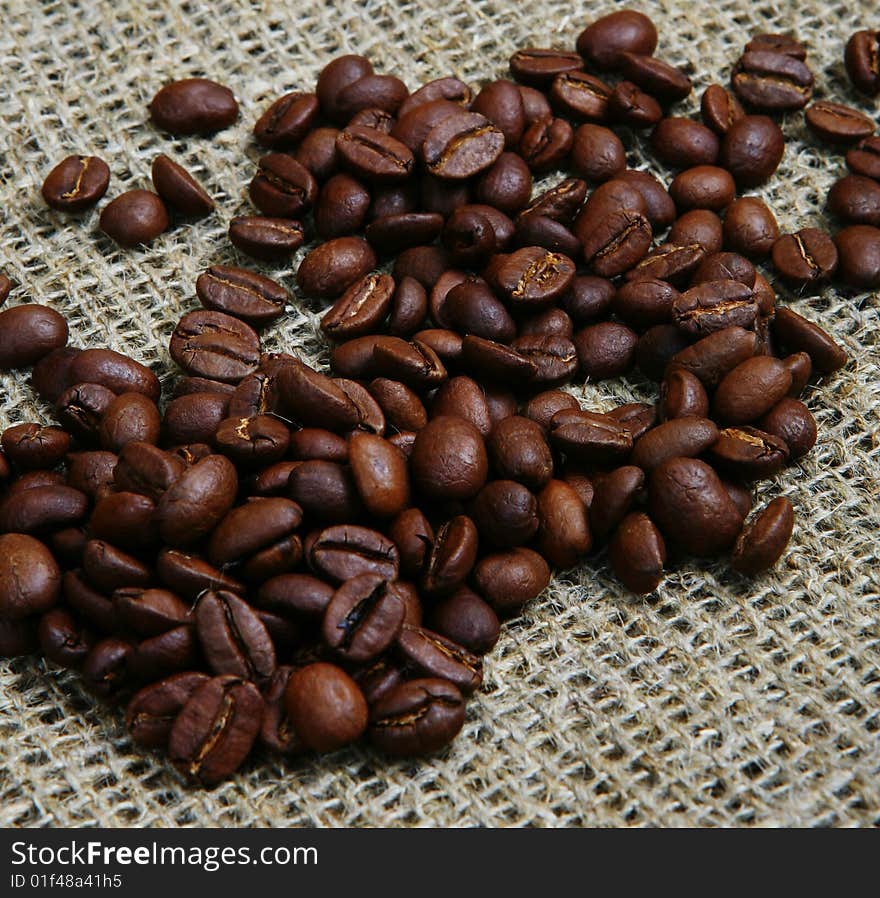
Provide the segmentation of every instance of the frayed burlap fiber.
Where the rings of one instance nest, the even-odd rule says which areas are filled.
[[[259,753],[238,776],[212,791],[187,789],[163,758],[133,748],[118,712],[98,705],[71,674],[31,658],[0,663],[0,823],[17,826],[570,825],[877,825],[880,821],[880,595],[877,412],[880,399],[878,296],[828,290],[806,299],[780,291],[780,299],[830,329],[850,354],[848,368],[808,390],[808,402],[820,424],[819,443],[805,460],[759,488],[760,502],[786,494],[798,511],[789,553],[772,573],[752,581],[731,573],[723,562],[678,564],[655,595],[636,599],[614,582],[602,555],[554,580],[549,590],[504,630],[458,740],[439,756],[415,762],[389,762],[365,747],[285,764]],[[579,30],[613,5],[520,0],[296,3],[6,0],[0,32],[0,266],[20,284],[8,302],[44,302],[68,316],[73,344],[123,349],[172,381],[167,339],[180,315],[197,306],[193,282],[210,262],[252,263],[233,252],[225,234],[229,218],[249,210],[246,188],[260,153],[249,132],[258,113],[281,91],[312,88],[317,72],[334,54],[357,51],[414,86],[452,72],[476,84],[506,74],[509,54],[522,45],[572,47]],[[794,30],[808,46],[817,94],[879,111],[850,88],[842,67],[843,42],[865,23],[857,4],[844,1],[787,3],[747,0],[644,3],[661,33],[658,54],[692,73],[696,90],[676,114],[695,114],[703,87],[726,78],[750,32]],[[204,221],[177,225],[145,249],[121,251],[97,230],[97,211],[78,218],[53,213],[40,199],[39,184],[55,162],[72,152],[99,154],[113,170],[108,199],[129,187],[148,187],[151,160],[162,151],[188,166],[218,200],[218,212]],[[804,130],[802,115],[791,115],[784,126],[788,140],[783,166],[759,193],[773,206],[783,231],[822,223],[826,190],[844,169],[841,154],[819,147]],[[212,138],[174,139],[151,127],[145,104],[168,79],[204,75],[230,85],[242,104],[240,123]],[[265,337],[268,348],[296,352],[312,364],[327,362],[316,313],[297,295],[294,309]],[[3,424],[48,416],[18,372],[2,375]],[[651,385],[637,379],[573,388],[590,409],[654,394]],[[671,175],[631,148],[629,164]],[[292,266],[265,272],[294,289]]]

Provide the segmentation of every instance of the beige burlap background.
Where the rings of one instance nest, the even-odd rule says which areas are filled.
[[[631,598],[612,580],[601,557],[554,585],[503,633],[488,661],[485,687],[471,703],[465,730],[448,751],[422,762],[389,763],[363,747],[286,766],[260,755],[239,776],[211,792],[188,790],[160,758],[132,749],[117,712],[96,705],[72,675],[28,658],[0,664],[0,823],[19,826],[328,825],[875,825],[880,823],[880,657],[876,408],[880,404],[877,297],[827,291],[815,298],[790,300],[836,334],[853,358],[846,370],[810,390],[808,400],[823,429],[811,457],[760,489],[763,498],[785,493],[799,515],[790,553],[771,575],[749,582],[719,565],[678,567],[651,598]],[[210,262],[234,259],[224,234],[229,217],[248,208],[245,189],[259,154],[249,128],[269,99],[290,88],[310,89],[321,66],[336,52],[362,52],[412,85],[451,72],[477,82],[505,74],[509,53],[523,44],[571,46],[583,25],[612,6],[527,0],[295,3],[6,0],[0,37],[3,89],[0,95],[0,265],[22,284],[9,303],[32,298],[65,312],[76,344],[122,349],[171,376],[166,341],[181,312],[195,307],[194,278]],[[661,26],[660,54],[693,74],[696,92],[680,109],[693,113],[706,83],[724,79],[750,31],[793,29],[808,45],[819,97],[832,96],[878,113],[848,87],[841,63],[845,37],[863,24],[852,2],[671,1],[643,6]],[[52,164],[70,152],[98,153],[114,172],[108,198],[129,187],[147,186],[152,157],[165,151],[191,168],[218,199],[218,213],[205,221],[176,227],[143,251],[120,252],[97,231],[97,213],[75,221],[47,210],[38,188]],[[145,105],[163,81],[202,74],[230,84],[243,105],[240,124],[210,139],[173,140],[156,132],[146,120]],[[761,194],[771,202],[784,230],[821,223],[824,193],[843,168],[839,155],[817,147],[805,133],[801,116],[790,116],[785,164]],[[316,362],[325,357],[313,312],[300,303],[267,340]],[[18,374],[2,376],[3,423],[46,415]],[[585,404],[653,395],[643,382],[584,387]],[[273,272],[292,286],[289,269]],[[631,165],[648,164],[633,150]]]

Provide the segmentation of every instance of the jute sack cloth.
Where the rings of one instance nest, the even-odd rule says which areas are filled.
[[[630,596],[612,578],[602,555],[555,579],[550,589],[504,630],[460,736],[449,750],[425,760],[392,763],[363,747],[285,764],[259,752],[239,775],[212,791],[187,789],[163,758],[134,749],[123,728],[121,711],[98,706],[73,675],[30,658],[0,663],[0,823],[13,826],[576,825],[868,825],[880,823],[880,625],[878,621],[878,387],[876,295],[847,295],[830,288],[815,297],[779,296],[832,331],[852,355],[848,368],[809,390],[808,401],[821,426],[818,446],[805,461],[759,487],[759,503],[786,494],[798,509],[795,533],[787,558],[771,573],[752,582],[730,573],[725,564],[683,563],[649,599]],[[505,75],[509,54],[523,45],[571,47],[582,26],[614,5],[487,0],[464,4],[368,2],[299,3],[217,2],[30,2],[9,0],[0,37],[4,89],[0,95],[0,265],[22,284],[8,302],[41,301],[66,314],[75,345],[115,347],[152,366],[171,384],[167,339],[181,314],[196,307],[194,280],[210,262],[251,263],[233,253],[225,235],[228,219],[249,209],[245,191],[260,151],[249,134],[256,115],[286,89],[311,89],[319,69],[336,53],[361,52],[412,86],[451,72],[476,83]],[[725,79],[750,32],[789,29],[806,41],[818,96],[853,102],[876,115],[877,105],[856,96],[843,75],[842,52],[847,35],[865,25],[856,4],[845,2],[714,2],[642,3],[661,29],[658,54],[692,73],[696,91],[675,112],[694,114],[704,86]],[[109,198],[127,188],[148,186],[151,160],[163,151],[190,168],[218,200],[218,212],[205,221],[177,226],[143,250],[120,251],[98,232],[96,212],[79,219],[52,213],[41,201],[38,188],[51,165],[70,152],[100,154],[113,169]],[[823,223],[826,190],[843,169],[841,154],[819,147],[804,130],[802,115],[789,116],[785,162],[771,182],[755,192],[771,204],[784,231]],[[241,122],[210,139],[173,139],[151,128],[144,108],[155,90],[168,80],[196,74],[228,83],[242,102]],[[292,351],[314,365],[327,361],[316,310],[297,296],[295,309],[264,338],[268,349]],[[50,417],[19,373],[2,375],[2,424]],[[589,408],[656,396],[652,385],[637,378],[573,388]],[[629,164],[670,176],[633,147]],[[265,271],[293,286],[293,266]]]

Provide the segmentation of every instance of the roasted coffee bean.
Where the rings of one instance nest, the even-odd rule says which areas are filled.
[[[160,394],[160,385],[157,377],[149,368],[124,355],[108,349],[89,349],[78,352],[71,362],[67,375],[68,386],[79,383],[95,383],[103,385],[118,395],[127,392],[140,392],[156,402]]]
[[[456,685],[463,693],[468,694],[478,688],[482,681],[482,664],[481,659],[464,648],[438,634],[426,629],[404,625],[397,641],[397,648],[407,665],[427,676],[443,678]]]
[[[11,483],[5,494],[6,498],[20,494],[28,490],[39,487],[52,487],[65,485],[65,478],[63,474],[57,471],[38,469],[24,472]]]
[[[614,121],[636,129],[645,129],[654,127],[663,117],[663,111],[661,106],[654,97],[644,91],[632,82],[624,80],[615,85],[608,99],[608,115]]]
[[[483,388],[472,378],[465,376],[457,376],[444,383],[435,394],[431,406],[432,417],[447,416],[462,418],[475,426],[483,438],[487,438],[492,431],[492,422],[488,402]]]
[[[872,178],[876,180],[880,179],[880,137],[871,137],[861,141],[852,149],[846,153],[846,165],[854,174]]]
[[[61,428],[54,426],[42,426],[35,423],[22,423],[7,428],[2,434],[2,448],[7,459],[21,469],[51,469],[58,465],[63,459],[70,447],[70,436]]]
[[[30,380],[30,384],[34,390],[41,398],[50,403],[56,402],[64,390],[78,382],[71,379],[70,371],[74,361],[81,354],[81,350],[67,346],[51,350],[41,358],[34,365]],[[9,337],[5,327],[0,332],[0,346],[4,345],[3,341]],[[155,385],[158,391],[158,379]],[[7,314],[3,311],[0,315]]]
[[[706,387],[713,388],[718,385],[725,375],[742,362],[754,355],[757,347],[755,334],[738,326],[732,326],[715,332],[672,355],[671,363],[696,375]]]
[[[470,514],[477,526],[482,541],[498,547],[511,547],[524,544],[534,536],[538,526],[536,497],[522,484],[509,480],[495,480],[486,484],[476,496],[470,506]]]
[[[851,144],[874,135],[876,127],[872,119],[859,111],[845,105],[823,100],[819,100],[805,110],[805,120],[808,127],[817,137],[826,142],[840,144]]]
[[[443,179],[459,180],[471,177],[488,168],[496,162],[504,149],[505,137],[486,117],[476,113],[465,113],[460,115],[443,118],[427,133],[421,148],[421,154],[428,172]]]
[[[688,553],[702,557],[711,556],[730,548],[740,531],[743,519],[713,469],[699,459],[671,458],[661,463],[651,474],[649,484],[649,513],[667,539]]]
[[[287,292],[280,284],[254,272],[229,266],[212,266],[200,275],[196,282],[196,292],[203,306],[207,309],[228,314],[243,319],[254,326],[262,326],[276,319],[282,314],[288,298]]]
[[[675,324],[691,337],[696,339],[731,326],[749,328],[753,326],[758,314],[758,309],[751,287],[734,280],[712,280],[699,283],[675,299],[672,305],[672,318]]]
[[[337,99],[339,93],[342,89],[363,77],[373,74],[373,68],[369,60],[362,56],[352,55],[343,55],[334,59],[323,68],[318,77],[315,91],[321,107],[321,111],[330,118],[338,119],[340,115]],[[343,111],[341,119],[345,120],[346,116]]]
[[[458,515],[445,523],[438,529],[425,558],[423,576],[421,582],[423,590],[430,595],[445,595],[461,585],[469,575],[476,560],[478,545],[478,531],[472,519],[464,515]]]
[[[233,593],[220,591],[208,591],[201,597],[195,607],[195,620],[199,643],[209,665],[216,675],[230,674],[258,682],[265,682],[270,678],[276,666],[276,659],[273,644],[264,626],[249,605]]]
[[[451,325],[464,334],[470,334],[508,344],[516,335],[516,324],[504,305],[496,298],[484,281],[469,278],[450,290],[444,304],[444,314]]]
[[[512,342],[512,347],[518,354],[532,362],[534,370],[531,380],[532,388],[557,386],[570,381],[578,370],[578,356],[574,343],[567,337],[552,335],[521,336]]]
[[[606,415],[579,409],[564,409],[557,412],[551,420],[550,429],[551,444],[573,459],[588,464],[612,464],[627,456],[632,449],[633,439],[630,431],[621,423]]]
[[[542,430],[542,435],[549,430],[552,417],[559,411],[566,409],[576,409],[580,407],[576,398],[570,394],[559,390],[550,390],[538,394],[530,398],[523,407],[522,415],[537,424]],[[517,479],[515,476],[509,479]]]
[[[64,159],[54,167],[44,181],[41,190],[43,198],[50,207],[65,212],[80,212],[96,204],[106,192],[110,178],[110,169],[103,160],[95,156],[70,155]]]
[[[837,276],[846,284],[859,289],[872,289],[880,285],[880,228],[863,225],[853,225],[838,232],[834,239],[839,259]]]
[[[126,248],[148,243],[157,237],[168,228],[170,221],[166,208],[160,197],[149,191],[134,188],[122,194],[109,203],[101,212],[99,224],[101,230],[119,245]]]
[[[384,215],[375,219],[366,229],[366,237],[379,253],[385,256],[395,254],[406,248],[433,242],[440,233],[444,226],[443,216],[437,213],[412,211]]]
[[[846,223],[876,226],[880,225],[880,184],[872,179],[856,175],[848,175],[835,182],[829,191],[827,200],[830,211]]]
[[[483,262],[499,248],[495,231],[489,218],[472,206],[462,206],[451,213],[443,229],[443,242],[449,251],[452,261],[458,265],[466,265],[470,267],[480,267]],[[435,290],[439,289],[443,277],[435,285]],[[442,319],[437,319],[438,323],[443,323]]]
[[[467,335],[462,341],[462,352],[461,356],[462,366],[468,371],[492,383],[521,386],[534,380],[537,372],[535,363],[527,356],[512,347],[473,335]]]
[[[233,417],[225,419],[218,424],[214,437],[214,443],[218,451],[230,458],[237,464],[245,466],[263,466],[279,460],[286,453],[289,443],[289,432],[286,426],[276,418],[268,415],[258,415],[249,418]]]
[[[699,379],[692,373],[680,368],[673,368],[665,376],[660,385],[660,394],[657,406],[660,419],[664,421],[686,417],[706,418],[709,410],[709,400],[705,389]]]
[[[816,442],[817,436],[817,428],[815,420],[805,405],[796,399],[787,397],[780,400],[758,423],[761,430],[783,440],[788,447],[791,459],[796,460],[807,454]]]
[[[747,52],[759,50],[784,54],[803,61],[807,55],[806,48],[795,38],[791,34],[759,33],[752,36],[743,49]]]
[[[285,460],[263,467],[253,478],[251,490],[255,495],[264,496],[273,496],[286,493],[290,474],[300,463],[299,461]]]
[[[400,571],[403,577],[414,578],[421,574],[431,553],[434,542],[434,532],[423,512],[417,508],[409,508],[398,514],[391,522],[388,529],[389,536],[398,547],[400,558]]]
[[[634,83],[662,103],[671,103],[682,99],[689,95],[692,89],[692,82],[682,70],[653,56],[634,52],[623,52],[620,56],[621,63],[620,68],[624,78]]]
[[[336,142],[339,132],[336,128],[328,127],[320,127],[309,132],[299,145],[293,154],[295,159],[312,174],[318,182],[324,182],[336,172],[338,165]]]
[[[785,465],[789,457],[789,450],[783,439],[749,426],[723,428],[719,433],[719,437],[710,449],[710,457],[716,467],[739,479],[748,481],[772,477]]]
[[[376,378],[368,386],[369,391],[382,410],[388,426],[398,430],[419,431],[427,422],[427,414],[423,405],[417,394],[403,383],[385,378]]]
[[[357,429],[363,431],[380,436],[384,435],[386,428],[385,418],[381,408],[366,388],[356,381],[343,378],[334,378],[334,382],[353,403],[357,411],[358,416]]]
[[[727,252],[718,252],[705,257],[693,274],[692,285],[699,285],[706,282],[719,281],[731,281],[738,282],[750,288],[754,287],[757,275],[755,267],[748,259],[735,253]]]
[[[316,573],[335,583],[340,583],[362,573],[375,573],[387,580],[396,580],[399,567],[399,554],[395,545],[380,533],[363,527],[347,524],[327,528],[314,535],[314,539],[306,540],[306,560]]]
[[[606,15],[598,19],[581,32],[577,40],[577,50],[588,62],[601,71],[614,71],[622,65],[622,53],[629,52],[651,55],[656,47],[658,38],[656,27],[651,20],[642,13],[632,10],[621,10]]]
[[[244,322],[225,313],[213,311],[193,311],[184,316],[177,325],[170,341],[170,352],[175,361],[189,373],[226,382],[236,382],[256,370],[260,360],[260,340],[255,331]]]
[[[631,512],[621,522],[616,529],[609,544],[609,561],[615,574],[628,589],[640,594],[646,594],[654,591],[662,580],[666,554],[665,543],[660,532],[648,515],[642,512]]]
[[[805,228],[793,234],[782,235],[772,246],[771,257],[775,270],[785,281],[796,287],[805,287],[815,285],[829,279],[837,269],[838,259],[836,247],[830,236],[824,231],[814,228]]]
[[[498,80],[486,84],[475,97],[470,107],[472,112],[482,114],[504,134],[506,147],[510,149],[516,146],[525,127],[525,117],[522,96],[516,85],[509,80]]]
[[[669,321],[674,301],[679,297],[679,292],[670,284],[663,280],[651,279],[640,279],[623,285],[617,290],[612,305],[613,312],[627,324],[638,330],[643,330],[654,325]]]
[[[562,181],[542,193],[523,210],[522,217],[533,215],[547,217],[566,225],[570,225],[573,221],[575,216],[583,204],[587,190],[586,182],[580,179],[569,178]]]
[[[569,338],[573,335],[574,327],[570,316],[563,310],[556,307],[547,307],[520,321],[518,334],[522,337],[562,337]]]
[[[108,637],[92,646],[82,665],[81,673],[86,687],[101,698],[111,701],[118,697],[125,688],[130,678],[127,665],[133,650],[132,644],[126,640],[115,637]]]
[[[592,542],[587,509],[576,490],[566,482],[554,479],[549,481],[537,496],[537,509],[539,521],[536,543],[537,549],[549,563],[561,569],[573,567],[591,548]]]
[[[83,629],[69,612],[63,608],[54,608],[41,616],[37,632],[40,648],[48,660],[68,668],[77,668],[83,663],[93,644],[91,636]]]
[[[374,222],[387,217],[394,217],[419,212],[419,191],[418,186],[413,180],[400,183],[393,183],[385,186],[380,185],[373,188],[372,201],[368,211],[368,217]],[[407,245],[411,247],[418,244],[413,240]],[[437,210],[422,210],[428,212]]]
[[[102,495],[97,500],[89,522],[89,532],[92,537],[112,541],[114,545],[136,552],[155,545],[158,540],[158,535],[153,519],[155,504],[150,498],[132,492],[120,491]]]
[[[393,115],[399,109],[409,93],[404,82],[392,75],[378,75],[371,73],[343,86],[335,100],[336,111],[341,120],[350,119],[359,112],[366,110],[380,110]]]
[[[296,92],[283,95],[275,100],[256,122],[253,129],[255,137],[260,144],[277,149],[292,149],[304,138],[311,128],[319,112],[319,101],[315,94]]]
[[[68,338],[68,325],[64,318],[56,311],[40,304],[25,304],[0,311],[0,370],[6,370],[33,365],[54,351],[64,347]]]
[[[99,384],[86,384],[74,385],[63,392],[56,402],[56,414],[60,422],[68,432],[82,442],[93,443],[97,441],[101,420],[115,397],[114,392]]]
[[[660,122],[652,133],[651,144],[657,157],[671,167],[682,168],[714,165],[718,157],[720,145],[717,135],[704,125],[687,118],[677,117],[667,117]]]
[[[229,239],[235,247],[253,258],[265,261],[283,260],[288,257],[304,243],[304,233],[302,225],[297,220],[259,216],[240,216],[232,219],[229,225]]]
[[[861,30],[854,33],[848,40],[845,50],[845,66],[851,82],[859,91],[868,96],[874,96],[880,93],[880,32],[873,30]]]
[[[789,309],[778,309],[773,321],[773,333],[780,343],[791,352],[807,352],[814,367],[819,371],[827,373],[841,368],[847,362],[847,355],[834,340],[831,336],[818,326]]]
[[[732,88],[740,99],[760,111],[779,112],[801,109],[810,101],[814,78],[806,64],[795,57],[767,50],[752,50],[744,53],[734,68],[731,80]]]
[[[270,750],[286,755],[293,755],[303,751],[304,747],[296,734],[288,717],[285,705],[285,696],[290,677],[295,668],[284,665],[277,668],[263,694],[265,706],[259,736],[261,743]]]
[[[561,50],[530,47],[516,51],[510,58],[510,71],[520,83],[537,87],[547,87],[561,73],[578,71],[583,68],[583,61],[577,53]]]
[[[217,427],[228,417],[230,397],[214,393],[193,393],[175,399],[167,406],[163,424],[166,439],[171,443],[178,444],[213,442]]]
[[[494,647],[500,634],[500,626],[497,614],[481,597],[467,587],[462,587],[433,607],[429,620],[433,630],[477,655],[485,654]],[[529,550],[513,550],[524,552]]]
[[[406,459],[398,449],[380,436],[366,433],[354,433],[349,442],[349,460],[357,489],[366,510],[371,514],[382,518],[393,517],[409,505],[410,496]]]
[[[726,208],[735,199],[735,184],[732,175],[724,169],[709,164],[688,169],[677,175],[670,184],[669,193],[679,210],[686,210],[698,208],[719,211]]]
[[[250,559],[287,538],[301,525],[303,515],[301,508],[294,502],[282,497],[251,498],[248,502],[229,511],[212,532],[208,545],[207,553],[210,561],[221,568]]]
[[[724,241],[726,248],[742,255],[752,257],[762,257],[768,254],[779,235],[779,229],[773,213],[762,200],[756,197],[743,197],[733,201],[727,208],[723,228]]]
[[[271,578],[260,585],[256,600],[260,608],[269,610],[286,618],[300,618],[307,620],[320,621],[334,594],[334,588],[323,581],[308,574],[288,573]]]
[[[626,325],[615,322],[604,322],[587,327],[575,334],[574,341],[582,374],[595,381],[621,375],[630,370],[633,366],[635,349],[639,336]]]
[[[717,134],[723,136],[735,122],[744,117],[745,113],[737,98],[719,84],[712,84],[704,91],[701,101],[701,116],[705,125]]]
[[[5,303],[15,284],[6,274],[0,273],[0,308]]]
[[[681,245],[673,243],[664,243],[642,258],[640,262],[626,273],[626,280],[634,282],[645,281],[653,281],[668,282],[672,285],[682,286],[690,280],[693,273],[706,255],[704,248],[698,244]]]
[[[675,205],[667,190],[653,174],[644,171],[628,169],[618,175],[618,180],[623,180],[640,193],[645,203],[645,214],[653,229],[659,231],[665,229],[675,220],[676,214]]]
[[[772,567],[781,557],[790,540],[794,522],[793,508],[789,500],[784,497],[778,497],[772,501],[759,513],[745,525],[734,547],[731,560],[732,567],[741,573],[754,576]]]
[[[108,407],[100,423],[98,434],[102,448],[117,453],[129,442],[143,442],[153,444],[158,443],[161,427],[161,418],[158,408],[152,400],[140,393],[128,392],[114,398]]]
[[[721,250],[723,240],[721,219],[712,210],[694,209],[684,214],[673,223],[668,235],[668,239],[670,243],[686,247],[698,246],[707,254],[712,254]]]
[[[494,286],[517,307],[538,307],[551,302],[565,293],[571,285],[575,274],[575,265],[569,257],[538,247],[526,247],[508,255],[496,256],[491,265],[491,272],[487,272],[487,277]]]
[[[711,447],[718,437],[718,429],[712,421],[706,418],[694,417],[682,417],[669,420],[655,427],[636,440],[630,459],[632,464],[650,472],[669,459],[677,457],[688,458],[697,457]]]
[[[565,119],[553,117],[549,112],[530,122],[524,131],[517,150],[533,172],[545,172],[558,167],[569,154],[573,145],[574,133],[572,126]]]
[[[349,125],[337,137],[337,152],[342,164],[355,175],[369,182],[386,183],[406,179],[412,173],[415,162],[412,152],[405,144],[391,136],[375,129],[356,125]]]
[[[126,708],[125,721],[133,739],[137,744],[146,748],[166,748],[173,723],[183,707],[195,691],[211,679],[202,672],[193,671],[175,674],[143,688],[133,696]]]
[[[115,590],[112,598],[118,619],[126,626],[141,636],[154,636],[188,622],[190,607],[176,595],[166,590],[151,588],[128,587]]]
[[[561,297],[559,301],[564,309],[571,317],[575,323],[587,323],[603,317],[610,309],[616,291],[612,282],[607,279],[589,275],[578,275],[573,278],[568,292]]]
[[[333,176],[321,188],[314,210],[315,227],[320,237],[326,240],[355,233],[364,226],[371,201],[370,193],[359,181],[347,174],[342,173]]]
[[[59,599],[61,583],[61,573],[55,560],[46,546],[35,538],[21,533],[4,533],[0,538],[0,617],[13,620],[20,620],[30,615],[42,613],[53,607]]]
[[[222,519],[233,503],[237,492],[238,480],[235,468],[227,459],[220,455],[210,455],[184,471],[167,491],[162,496],[157,505],[156,518],[162,539],[171,546],[184,547],[196,543]]]
[[[300,423],[306,425],[322,425],[334,431],[344,432],[356,428],[360,422],[358,408],[341,387],[330,378],[313,370],[301,362],[294,360],[283,365],[277,375],[280,400],[283,407]]]
[[[489,443],[489,448],[494,468],[502,478],[519,481],[532,490],[540,489],[553,475],[553,459],[541,426],[525,417],[513,416],[499,423],[493,430]]]
[[[589,510],[591,530],[595,534],[604,538],[608,537],[633,507],[644,496],[645,472],[635,465],[627,465],[615,469],[597,478],[594,485],[594,491]]]
[[[281,218],[295,218],[312,207],[316,199],[318,190],[317,183],[309,170],[290,156],[282,153],[270,153],[260,158],[257,171],[249,186],[249,195],[255,206],[266,216]]]
[[[514,237],[517,244],[524,246],[536,246],[572,257],[579,255],[581,248],[580,241],[568,228],[551,218],[545,216],[530,215],[519,217]]]
[[[88,499],[82,492],[63,485],[45,485],[22,490],[18,495],[7,493],[0,506],[0,532],[35,533],[58,529],[74,525],[84,518],[87,510]]]
[[[228,127],[237,120],[239,109],[232,92],[224,86],[204,78],[189,78],[170,83],[157,92],[148,106],[152,121],[159,128],[175,135],[210,134]]]
[[[764,356],[757,356],[741,363],[723,378],[717,388],[713,402],[713,413],[717,419],[731,424],[744,424],[759,418],[786,396],[791,385],[791,374],[779,360]]]
[[[153,162],[151,170],[151,177],[157,193],[166,204],[186,216],[195,217],[204,217],[214,210],[214,202],[204,189],[185,168],[161,153]]]
[[[609,116],[608,104],[611,93],[611,88],[595,76],[579,71],[566,71],[556,75],[550,87],[549,96],[554,106],[561,114],[594,122],[605,122]]]
[[[301,263],[297,272],[297,284],[310,297],[334,299],[376,266],[376,256],[369,243],[358,237],[340,237],[323,243],[308,253]]]
[[[117,463],[117,458],[113,453],[98,451],[70,453],[67,458],[67,485],[85,494],[91,498],[97,498],[112,491],[114,484],[114,470]]]
[[[638,439],[658,423],[657,411],[656,406],[646,403],[628,403],[611,408],[605,413],[607,417],[621,424],[631,435],[634,441]]]
[[[545,560],[537,553],[528,548],[518,547],[487,555],[480,560],[474,571],[474,582],[487,602],[500,614],[505,616],[517,613],[525,604],[538,596],[550,582],[550,570]]]
[[[764,183],[777,169],[785,150],[785,140],[782,132],[778,125],[766,116],[748,115],[733,122],[723,139],[718,163],[731,174],[740,186],[753,187]]]
[[[308,517],[324,523],[341,523],[359,518],[364,511],[350,469],[334,462],[319,460],[310,460],[302,463],[292,470],[289,476],[289,496],[302,507]]]
[[[263,700],[254,684],[232,675],[215,676],[196,688],[185,702],[171,728],[168,738],[168,750],[171,761],[183,775],[206,786],[212,786],[234,773],[247,757],[260,729],[264,706]]]
[[[374,332],[387,314],[390,307],[394,290],[394,280],[387,274],[370,274],[362,278],[346,290],[343,294],[322,318],[321,329],[333,339],[342,340]]]
[[[647,207],[640,193],[626,182],[613,180],[596,189],[575,220],[573,230],[584,245],[584,258],[595,274],[605,277],[614,277],[633,267],[649,251],[652,235],[652,229],[644,213]]]
[[[188,625],[174,628],[158,635],[144,639],[137,643],[126,659],[129,677],[142,682],[152,682],[176,673],[188,670],[200,663],[199,649],[192,627]]]
[[[132,586],[147,587],[152,580],[152,573],[149,567],[138,559],[103,540],[89,540],[85,547],[82,560],[83,568],[90,584],[100,591],[109,595],[117,589]]]
[[[789,397],[796,398],[801,395],[807,384],[812,373],[812,363],[809,354],[803,351],[796,352],[784,358],[783,363],[792,375],[792,385],[789,391]]]
[[[226,417],[248,418],[276,412],[280,402],[275,375],[258,370],[242,379],[229,398],[229,402]]]
[[[643,374],[653,380],[660,381],[663,377],[669,363],[674,356],[689,345],[686,336],[672,324],[652,326],[640,337],[636,347],[635,356],[636,364]]]
[[[623,144],[614,132],[600,125],[592,124],[583,124],[575,131],[571,152],[571,165],[577,175],[593,183],[601,183],[617,177],[626,167],[626,158]]]
[[[485,483],[488,471],[488,460],[483,439],[478,429],[470,422],[458,417],[439,416],[432,419],[417,435],[410,462],[414,486],[428,498],[441,500],[456,499],[466,500],[475,496]]]
[[[419,106],[440,99],[444,99],[466,108],[470,105],[473,95],[469,86],[454,76],[447,76],[428,82],[408,96],[397,111],[398,117],[402,117]]]

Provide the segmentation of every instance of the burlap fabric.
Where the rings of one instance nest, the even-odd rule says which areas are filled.
[[[485,687],[470,705],[465,730],[448,751],[425,761],[391,764],[364,747],[286,765],[259,754],[238,777],[210,792],[187,789],[161,758],[132,749],[118,712],[98,706],[73,676],[30,658],[0,664],[0,823],[19,826],[332,825],[867,825],[880,823],[880,651],[877,488],[878,316],[877,295],[845,295],[829,289],[816,298],[788,300],[834,332],[852,355],[848,369],[808,391],[822,434],[810,457],[760,489],[762,499],[785,493],[799,512],[790,553],[772,574],[750,582],[717,565],[683,564],[651,598],[632,598],[610,577],[602,556],[559,579],[504,634],[488,660]],[[334,53],[360,52],[414,84],[451,72],[476,82],[503,75],[510,52],[524,44],[571,46],[583,24],[612,5],[488,0],[465,4],[368,2],[294,3],[6,0],[0,34],[3,86],[0,96],[0,242],[3,268],[23,285],[9,302],[33,298],[65,313],[76,344],[122,349],[172,377],[166,342],[180,314],[196,306],[193,283],[207,263],[235,259],[225,235],[228,218],[247,209],[246,188],[259,152],[249,135],[256,113],[281,91],[311,87],[320,68]],[[726,76],[749,32],[793,29],[807,43],[819,95],[877,110],[850,90],[841,66],[844,39],[863,22],[850,2],[670,2],[642,5],[661,26],[659,54],[693,73],[696,90],[681,112],[695,112],[702,87]],[[97,231],[97,214],[73,220],[47,210],[37,192],[49,167],[69,152],[98,153],[114,172],[108,198],[129,187],[148,186],[151,159],[165,151],[192,169],[218,199],[218,213],[204,222],[177,226],[143,251],[119,251]],[[150,127],[144,106],[163,81],[200,74],[228,83],[242,102],[241,123],[211,139],[173,140]],[[789,117],[785,163],[761,194],[773,205],[783,230],[824,223],[820,206],[843,161],[808,138],[799,115]],[[266,339],[271,348],[296,351],[313,364],[326,359],[314,312],[301,302]],[[48,416],[19,375],[3,375],[3,423]],[[637,380],[577,388],[588,407],[653,394],[647,383]],[[631,165],[650,164],[633,149]],[[289,269],[274,272],[293,286]]]

